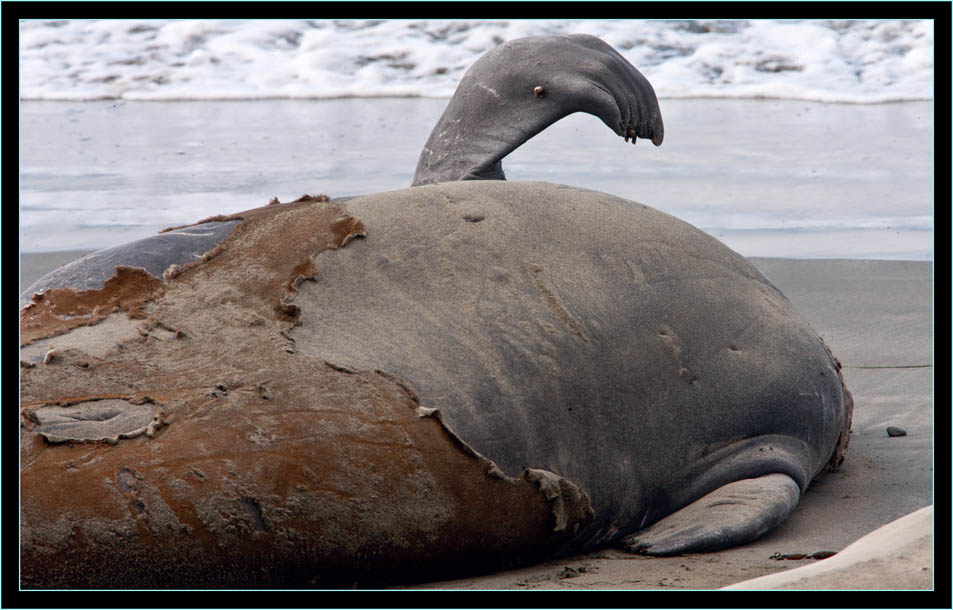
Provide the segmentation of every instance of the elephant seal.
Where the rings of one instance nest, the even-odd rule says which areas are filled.
[[[228,235],[203,255],[156,276],[137,264],[137,245],[100,287],[78,289],[56,277],[40,279],[45,291],[26,290],[21,315],[21,583],[24,587],[365,586],[494,569],[610,544],[653,555],[715,550],[755,539],[786,518],[813,477],[843,460],[852,404],[835,358],[779,291],[747,261],[710,236],[667,214],[611,195],[557,184],[502,181],[499,149],[462,152],[467,164],[433,162],[457,143],[436,134],[425,149],[412,188],[333,202],[321,197],[268,206],[196,225]],[[576,36],[573,64],[607,66],[578,78],[625,82],[584,89],[625,93],[607,123],[623,136],[661,140],[661,120],[654,94],[640,74],[595,38]],[[510,92],[465,76],[462,85],[538,100],[573,98],[572,73],[543,80],[533,73]],[[566,49],[567,37],[543,37],[514,45],[521,49]],[[452,124],[452,101],[434,134]],[[510,135],[515,142],[531,137],[531,129]]]

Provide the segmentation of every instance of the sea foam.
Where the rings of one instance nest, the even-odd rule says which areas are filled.
[[[406,20],[362,21],[203,20],[199,21],[122,20],[26,21],[20,24],[20,97],[26,100],[203,100],[406,96],[449,97],[467,68],[484,52],[507,40],[530,35],[586,33],[604,38],[649,78],[660,98],[718,97],[791,99],[845,103],[870,103],[933,99],[933,23],[929,21],[581,21],[577,20],[433,21]]]

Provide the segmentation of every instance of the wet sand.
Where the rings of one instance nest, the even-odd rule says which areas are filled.
[[[20,270],[19,289],[20,293],[38,279],[50,271],[77,259],[91,252],[90,250],[71,251],[28,253],[20,253]]]
[[[627,145],[593,116],[577,113],[558,122],[508,156],[503,164],[508,180],[540,180],[607,192],[660,209],[705,230],[745,256],[930,260],[932,251],[933,109],[929,102],[865,105],[844,105],[778,100],[662,100],[666,139],[660,148],[644,141]],[[216,214],[237,212],[266,204],[273,196],[287,202],[305,193],[344,197],[409,187],[422,145],[447,103],[444,99],[388,98],[384,99],[297,100],[229,102],[28,102],[20,104],[20,251],[98,250],[152,235],[163,228],[191,223]]]

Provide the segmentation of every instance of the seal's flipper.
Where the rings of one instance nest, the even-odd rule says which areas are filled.
[[[733,482],[719,488],[650,526],[624,539],[623,547],[630,552],[652,555],[665,556],[694,552],[709,552],[753,541],[783,521],[796,506],[800,493],[799,487],[792,478],[783,474],[772,474]]]

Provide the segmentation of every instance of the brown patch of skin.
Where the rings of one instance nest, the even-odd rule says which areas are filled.
[[[205,218],[195,223],[170,227],[160,230],[159,233],[163,233],[180,229],[210,222],[226,221],[231,220],[243,220],[248,212],[243,212],[229,215],[220,214]],[[330,197],[325,194],[321,194],[314,196],[305,194],[290,203],[300,203],[304,202],[321,203],[330,201]],[[275,197],[270,200],[266,206],[281,205],[283,204]]]
[[[131,318],[144,318],[143,305],[156,297],[162,286],[162,281],[140,268],[128,267],[116,267],[116,275],[106,281],[101,290],[79,291],[70,288],[56,289],[34,295],[31,302],[22,311],[20,320],[21,346],[27,345],[36,340],[61,334],[79,326],[94,324],[104,319],[111,313],[124,310]]]
[[[21,313],[21,347],[38,340],[62,334],[80,326],[93,325],[112,313],[125,310],[131,318],[146,318],[141,306],[159,296],[163,282],[142,269],[133,267],[116,267],[116,275],[106,281],[100,290],[77,291],[71,288],[55,289],[34,295],[32,300]],[[219,215],[207,218],[197,223],[164,229],[160,233],[214,221],[241,220],[252,220],[268,215],[272,205],[281,204],[275,199],[264,207],[230,215]],[[351,238],[364,234],[363,228],[356,219],[337,218],[332,228],[341,241],[336,247],[344,246]],[[200,261],[175,266],[163,277],[166,281],[171,280],[196,265],[207,262],[218,255],[230,242],[231,236],[204,255]],[[310,257],[293,268],[287,290],[292,296],[295,292],[294,287],[300,280],[313,278],[317,270]],[[327,195],[304,195],[284,207],[307,204],[317,204],[329,202]],[[294,321],[298,314],[286,312],[287,307],[279,302],[275,310],[288,321]]]
[[[287,335],[295,316],[280,311],[281,303],[291,306],[296,283],[318,273],[311,257],[321,250],[340,247],[364,231],[360,221],[347,215],[343,205],[309,200],[262,207],[239,215],[245,219],[210,259],[189,265],[152,295],[156,306],[144,325],[176,331],[164,340],[148,333],[120,345],[101,359],[67,349],[56,365],[21,369],[21,404],[35,407],[108,397],[153,401],[166,417],[153,438],[139,436],[112,445],[45,442],[29,423],[21,428],[21,583],[24,588],[350,587],[429,579],[461,569],[491,569],[538,559],[558,549],[592,514],[576,511],[568,528],[556,533],[552,504],[526,479],[501,477],[489,461],[463,449],[435,417],[418,415],[419,400],[401,380],[373,371],[350,371],[295,352]]]

